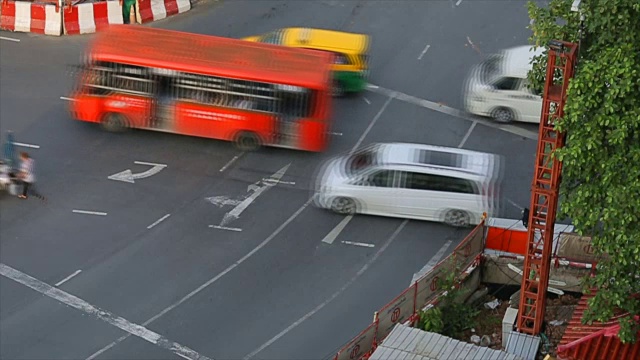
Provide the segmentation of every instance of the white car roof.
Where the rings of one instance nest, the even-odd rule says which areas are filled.
[[[410,143],[378,143],[372,145],[376,150],[376,162],[383,164],[392,164],[403,165],[422,166],[450,171],[463,171],[473,173],[478,175],[492,177],[497,175],[499,157],[497,155],[486,153],[462,149],[430,145]]]
[[[544,48],[540,47],[534,50],[534,47],[528,45],[515,47],[502,50],[501,54],[503,57],[503,66],[502,70],[505,75],[520,78],[525,78],[532,67],[531,62],[534,56],[540,55],[544,52]]]

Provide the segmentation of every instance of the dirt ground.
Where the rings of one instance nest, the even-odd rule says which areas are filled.
[[[547,300],[545,319],[546,325],[544,332],[549,341],[548,344],[543,338],[538,356],[540,360],[547,354],[555,355],[558,345],[561,340],[567,325],[580,298],[576,295],[570,295],[566,294],[561,296],[550,296]],[[499,350],[502,349],[502,321],[509,304],[509,300],[503,300],[496,309],[488,309],[484,307],[484,304],[497,298],[491,295],[487,295],[480,304],[480,312],[476,318],[476,323],[474,327],[465,331],[459,340],[471,343],[471,336],[476,335],[481,337],[484,335],[490,336],[491,340],[490,348]],[[562,321],[563,325],[551,325],[550,322],[555,320]]]

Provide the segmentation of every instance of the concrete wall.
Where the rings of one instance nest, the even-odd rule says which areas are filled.
[[[508,264],[512,264],[522,270],[524,266],[524,260],[505,258],[501,258],[494,255],[486,255],[485,253],[481,274],[483,283],[488,283],[512,285],[520,285],[522,279],[519,274],[508,268]],[[552,263],[550,271],[550,280],[566,282],[566,286],[555,285],[551,285],[551,287],[570,292],[582,292],[582,279],[590,274],[591,269],[584,269],[560,265],[557,269]]]

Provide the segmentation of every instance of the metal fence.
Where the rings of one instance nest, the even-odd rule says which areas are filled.
[[[373,323],[371,324],[342,348],[338,351],[333,360],[358,360],[368,358],[376,348],[387,336],[396,324],[409,322],[413,325],[418,319],[420,310],[431,304],[436,304],[443,293],[439,285],[440,280],[445,277],[451,266],[461,270],[461,274],[457,278],[460,282],[471,274],[465,270],[478,264],[484,248],[485,232],[485,221],[483,220],[454,250],[451,254],[438,263],[434,268],[417,280],[399,295],[377,312],[375,314]]]

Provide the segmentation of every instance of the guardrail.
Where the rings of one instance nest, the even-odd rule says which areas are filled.
[[[453,262],[456,268],[460,268],[463,272],[456,278],[460,284],[471,274],[470,268],[475,268],[479,263],[484,248],[485,234],[485,220],[482,220],[460,244],[454,249],[453,253],[442,260],[432,269],[420,278],[384,307],[374,314],[374,320],[370,325],[338,351],[333,360],[356,360],[367,359],[381,342],[386,338],[396,324],[410,322],[413,326],[419,318],[419,311],[429,305],[435,305],[444,291],[440,290],[439,282],[446,274],[447,266]]]

